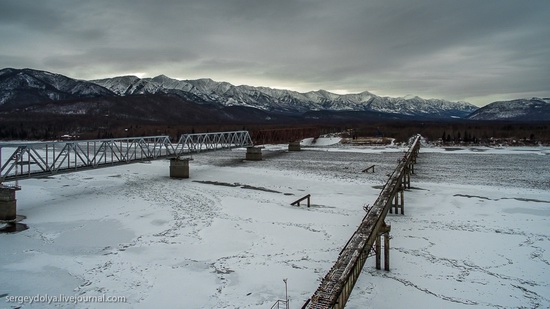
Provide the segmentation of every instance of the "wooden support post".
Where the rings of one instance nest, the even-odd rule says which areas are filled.
[[[400,194],[401,199],[401,203],[400,207],[401,211],[401,214],[404,215],[404,188],[405,187],[401,186]],[[397,211],[396,212],[397,214]]]
[[[304,200],[305,199],[307,199],[307,206],[309,209],[310,205],[310,194],[307,195],[291,203],[292,206],[300,206],[300,202]]]
[[[390,260],[390,245],[389,243],[390,237],[389,233],[391,229],[391,226],[384,223],[378,232],[377,235],[375,247],[376,253],[376,269],[381,270],[381,260],[382,250],[381,237],[385,238],[384,239],[384,270],[389,272],[390,268],[389,266]]]
[[[361,171],[364,173],[369,172],[367,171],[372,170],[372,173],[376,172],[375,171],[374,169],[375,165],[373,165]]]
[[[411,169],[409,165],[409,168],[407,170],[407,186],[410,190],[411,186]]]
[[[380,270],[381,268],[381,235],[383,234],[379,233],[378,234],[376,238],[375,247],[376,270]]]
[[[390,269],[390,241],[389,230],[388,228],[388,232],[384,234],[384,269],[385,271],[389,271]]]
[[[398,192],[396,192],[396,193],[393,197],[393,202],[392,207],[395,211],[395,214],[398,214],[398,205],[399,207],[398,203],[399,199],[398,201]],[[392,213],[394,212],[389,212]]]

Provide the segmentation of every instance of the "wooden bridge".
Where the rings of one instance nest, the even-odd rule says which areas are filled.
[[[360,225],[340,253],[336,262],[323,279],[321,283],[310,299],[303,305],[302,309],[340,309],[344,307],[366,261],[375,245],[376,265],[377,269],[381,269],[381,238],[384,237],[384,248],[385,270],[389,270],[389,236],[390,226],[384,222],[388,212],[392,212],[404,214],[404,188],[410,188],[410,177],[413,173],[420,146],[420,134],[412,139],[411,145],[404,157],[400,159],[396,168],[390,176],[374,204],[367,212]]]

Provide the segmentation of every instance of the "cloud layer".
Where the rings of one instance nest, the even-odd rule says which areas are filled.
[[[464,100],[481,105],[500,99],[550,95],[550,2],[546,0],[517,1],[513,0],[424,0],[412,1],[380,0],[364,1],[288,0],[268,1],[246,0],[152,1],[141,0],[127,1],[61,1],[0,0],[0,67],[43,69],[82,79],[100,78],[128,74],[155,76],[161,74],[180,79],[210,78],[231,83],[291,89],[301,91],[323,89],[341,92],[359,92],[368,90],[379,95],[402,96],[410,94],[454,100]]]

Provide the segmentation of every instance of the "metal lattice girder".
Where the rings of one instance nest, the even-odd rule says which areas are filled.
[[[43,176],[121,164],[172,157],[198,152],[253,146],[248,130],[227,132],[188,134],[182,135],[177,144],[172,144],[168,136],[154,136],[108,139],[56,142],[20,143],[0,143],[0,183],[19,179]]]
[[[8,181],[26,178],[98,167],[108,165],[113,165],[173,156],[176,152],[168,136],[151,136],[149,137],[140,137],[60,142],[18,143],[6,143],[0,144],[0,182]]]
[[[245,147],[253,146],[253,144],[248,131],[235,131],[231,132],[219,132],[209,133],[187,134],[182,135],[176,147],[176,154],[178,155],[223,149],[227,149]]]

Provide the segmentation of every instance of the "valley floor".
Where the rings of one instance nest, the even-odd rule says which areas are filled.
[[[244,161],[244,150],[223,151],[196,155],[191,163],[191,179],[177,180],[168,178],[169,162],[164,160],[21,181],[22,190],[17,192],[18,213],[27,217],[28,230],[12,234],[0,234],[0,308],[73,307],[65,302],[18,304],[16,296],[124,296],[124,303],[80,303],[77,308],[269,308],[278,300],[286,297],[283,279],[287,278],[290,308],[299,308],[311,296],[364,215],[363,205],[374,202],[387,178],[406,148],[400,147],[356,147],[328,144],[322,147],[307,148],[300,152],[287,152],[282,145],[264,149],[264,161]],[[405,215],[388,215],[386,221],[392,225],[390,272],[374,269],[374,257],[368,260],[346,308],[463,308],[550,308],[550,283],[550,195],[548,182],[550,149],[542,147],[519,149],[450,149],[422,147],[411,189],[405,192]],[[294,200],[311,193],[311,208],[290,206]],[[359,172],[372,164],[376,165],[375,174]]]

